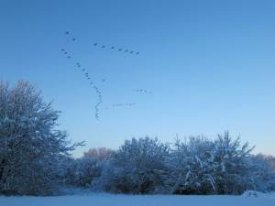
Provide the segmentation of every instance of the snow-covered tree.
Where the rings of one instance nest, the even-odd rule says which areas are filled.
[[[122,145],[118,151],[114,153],[114,154],[105,166],[101,177],[99,178],[98,183],[102,185],[103,189],[107,191],[121,193],[142,193],[153,193],[164,181],[163,177],[164,177],[167,170],[164,163],[166,157],[168,153],[168,146],[161,143],[156,139],[151,139],[147,137],[138,139],[133,138],[131,141],[125,141],[124,145]]]
[[[66,138],[66,133],[56,128],[59,115],[58,111],[53,110],[51,104],[44,102],[39,92],[31,85],[24,81],[20,81],[15,87],[11,87],[6,83],[0,82],[0,193],[11,194],[48,194],[52,192],[58,181],[58,164],[60,159],[68,154],[76,145],[70,145]]]

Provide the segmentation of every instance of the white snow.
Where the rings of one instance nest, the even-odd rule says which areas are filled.
[[[163,195],[123,195],[101,194],[72,195],[70,196],[42,197],[0,197],[0,206],[186,206],[253,206],[275,206],[275,195],[269,194],[265,194],[263,195],[259,193],[258,197],[245,195],[239,196],[229,196],[223,195],[203,196]]]

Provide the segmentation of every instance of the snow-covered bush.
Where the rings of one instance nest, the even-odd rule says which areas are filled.
[[[113,153],[114,152],[110,149],[104,148],[92,148],[94,149],[90,149],[86,152],[84,152],[83,156],[80,158],[75,159],[71,158],[68,160],[64,166],[65,173],[64,176],[64,186],[67,187],[65,186],[76,188],[80,188],[85,189],[90,188],[94,180],[101,176],[103,165],[107,164],[106,163]]]
[[[269,156],[265,157],[265,158],[271,166],[274,172],[275,172],[275,157],[273,156]]]
[[[250,188],[250,175],[249,177],[250,168],[248,162],[252,156],[251,153],[254,147],[249,147],[248,142],[242,145],[239,138],[232,140],[228,132],[225,132],[224,135],[218,135],[218,138],[214,142],[214,150],[212,151],[214,159],[214,165],[213,165],[215,169],[213,174],[215,178],[216,192],[219,194],[241,194],[246,190]]]
[[[102,189],[106,191],[120,193],[136,193],[134,194],[152,193],[156,192],[155,190],[163,184],[165,175],[167,171],[165,164],[165,159],[168,154],[168,146],[161,143],[156,139],[151,139],[147,137],[138,139],[133,138],[131,141],[125,141],[124,145],[122,145],[118,151],[113,154],[113,155],[105,166],[102,175],[98,180],[96,186],[100,184]]]
[[[261,155],[254,155],[250,157],[248,164],[249,170],[248,174],[246,174],[249,178],[248,183],[249,181],[249,189],[251,189],[264,192],[270,191],[274,191],[275,189],[275,173],[268,161],[268,160],[265,156]]]
[[[59,112],[52,109],[51,104],[45,103],[42,99],[40,95],[33,86],[26,82],[21,81],[12,89],[7,83],[0,82],[0,193],[5,194],[21,194],[44,195],[52,193],[59,182],[59,168],[59,163],[63,156],[67,155],[69,151],[73,149],[75,145],[71,145],[66,141],[66,132],[56,129]]]
[[[252,148],[246,143],[242,145],[239,138],[232,140],[232,139],[227,131],[224,135],[218,135],[218,138],[214,140],[210,140],[202,137],[192,137],[183,142],[178,140],[175,145],[170,156],[167,161],[168,168],[170,169],[170,176],[165,181],[166,192],[180,194],[240,194],[249,189],[254,189],[262,191],[270,190],[274,185],[274,172],[272,172],[270,165],[263,159],[251,154]]]
[[[213,174],[213,148],[214,146],[212,142],[203,137],[191,137],[183,142],[178,139],[176,142],[174,147],[170,156],[167,160],[167,164],[170,170],[169,175],[165,182],[166,186],[166,191],[169,193],[175,194],[214,193],[215,191],[215,184]]]

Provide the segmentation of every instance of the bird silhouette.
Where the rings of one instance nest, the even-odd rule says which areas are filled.
[[[99,44],[97,43],[92,44],[95,46],[96,46]]]
[[[69,31],[66,31],[65,34],[68,35],[69,35]]]
[[[72,41],[76,41],[76,38],[72,38]]]

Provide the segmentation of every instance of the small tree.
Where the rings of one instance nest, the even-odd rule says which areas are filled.
[[[51,103],[45,103],[42,99],[40,93],[31,85],[24,81],[19,81],[17,85],[12,88],[6,83],[0,82],[0,193],[7,194],[30,194],[34,195],[43,194],[45,195],[53,192],[57,182],[59,182],[58,177],[58,163],[62,156],[66,156],[76,145],[70,145],[66,138],[66,132],[56,129],[59,112],[52,109]]]

